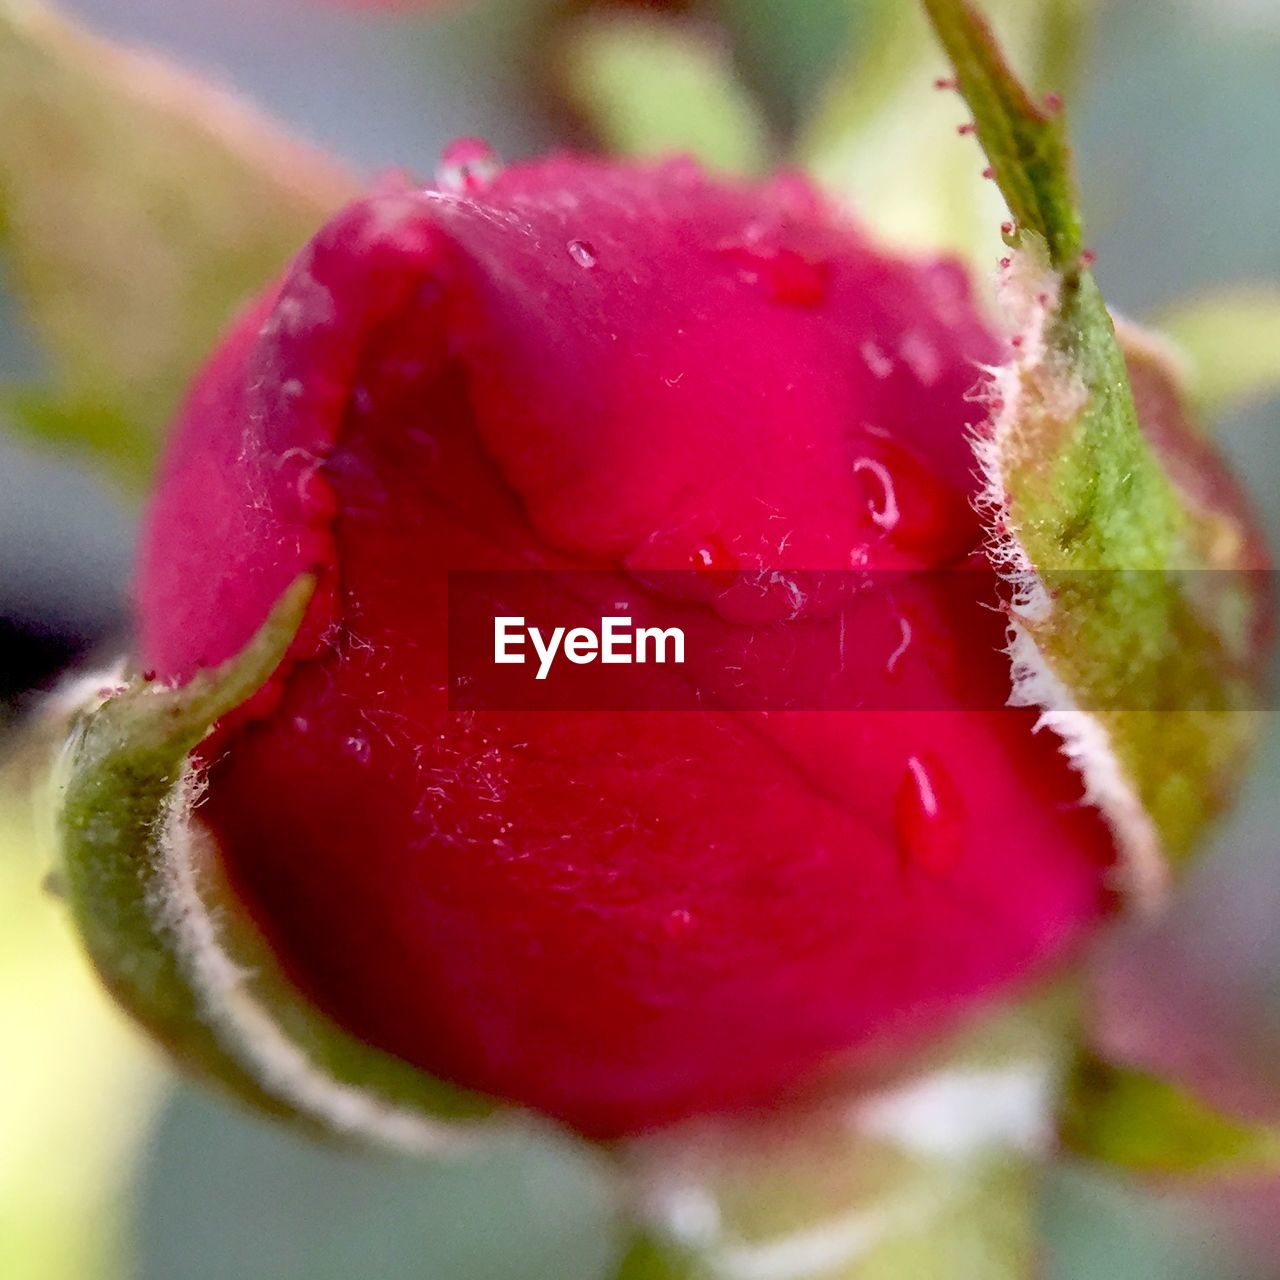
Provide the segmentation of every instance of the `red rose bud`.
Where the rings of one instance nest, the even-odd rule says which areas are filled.
[[[233,885],[296,984],[351,1033],[440,1077],[544,1111],[595,1137],[638,1131],[695,1113],[770,1102],[819,1070],[935,1022],[1064,952],[1103,911],[1112,839],[1050,735],[1033,735],[1033,712],[955,710],[936,689],[1009,685],[1000,614],[973,606],[963,628],[904,615],[886,590],[866,626],[844,636],[844,665],[929,691],[930,712],[454,712],[448,704],[448,572],[593,569],[630,591],[646,572],[965,566],[979,543],[967,394],[995,348],[957,266],[885,258],[795,179],[746,188],[712,183],[685,161],[639,168],[561,157],[498,172],[473,146],[448,158],[445,190],[383,195],[352,206],[315,237],[280,287],[241,320],[197,382],[175,436],[146,525],[137,592],[142,665],[176,682],[238,653],[297,575],[315,571],[321,584],[291,653],[266,694],[226,719],[207,760],[206,824]],[[992,601],[993,574],[972,571],[972,600]]]
[[[295,985],[349,1033],[440,1078],[547,1113],[594,1137],[633,1133],[695,1114],[771,1103],[811,1078],[928,1031],[1066,953],[1106,910],[1114,840],[1051,733],[1035,733],[1036,711],[999,709],[1011,680],[994,573],[981,559],[969,393],[997,349],[957,265],[887,258],[795,178],[752,187],[714,183],[685,161],[634,167],[562,156],[502,170],[472,144],[448,158],[443,189],[384,194],[352,205],[314,238],[282,283],[239,321],[196,382],[174,437],[146,524],[136,591],[142,667],[173,683],[235,657],[295,578],[315,573],[319,584],[290,651],[264,691],[228,714],[200,751],[208,782],[197,825],[213,834],[221,868]],[[602,585],[589,606],[663,597],[662,574],[695,583],[678,607],[750,630],[755,621],[733,593],[760,571],[811,571],[860,582],[859,626],[840,631],[840,669],[921,709],[762,711],[749,704],[704,711],[640,710],[455,710],[450,706],[449,574],[586,573]],[[880,578],[926,568],[965,586],[907,608]],[[789,665],[814,664],[802,631]]]

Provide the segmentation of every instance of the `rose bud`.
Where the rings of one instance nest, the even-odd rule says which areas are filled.
[[[293,986],[348,1035],[432,1076],[546,1114],[593,1138],[634,1134],[694,1115],[763,1106],[931,1033],[1068,955],[1110,906],[1117,839],[1052,732],[1036,732],[1037,710],[1001,706],[1011,680],[996,572],[982,559],[970,391],[1000,350],[955,263],[888,257],[796,178],[746,186],[712,181],[684,160],[638,166],[559,156],[499,171],[472,145],[447,165],[445,189],[383,193],[352,205],[318,234],[283,280],[237,322],[198,379],[177,425],[145,525],[136,588],[139,659],[159,690],[236,658],[300,574],[318,585],[288,652],[261,693],[227,710],[197,753],[202,798],[187,817]],[[864,572],[860,627],[841,634],[842,669],[914,709],[832,710],[453,710],[449,704],[449,573],[588,570],[626,590],[670,570],[711,584],[696,611],[741,570]],[[904,610],[875,574],[953,569],[966,600]]]

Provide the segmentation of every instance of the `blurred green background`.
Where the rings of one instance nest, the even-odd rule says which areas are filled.
[[[329,1280],[406,1275],[428,1280],[586,1280],[607,1274],[611,1245],[599,1192],[573,1155],[511,1145],[428,1167],[319,1147],[266,1125],[179,1081],[109,1006],[87,974],[53,896],[40,890],[45,869],[35,806],[9,795],[0,806],[0,1280]],[[1280,0],[1102,0],[1072,110],[1084,196],[1104,290],[1118,310],[1146,319],[1197,289],[1280,279],[1280,89]],[[480,0],[431,15],[358,13],[302,0],[75,0],[66,7],[104,34],[157,48],[247,94],[308,138],[371,174],[388,166],[430,173],[442,144],[458,134],[482,134],[507,156],[529,154],[564,137],[568,119],[545,84],[546,21],[584,7],[541,0]],[[107,479],[82,461],[0,435],[0,715],[14,717],[69,664],[110,649],[123,633],[134,510]],[[1280,738],[1272,731],[1242,804],[1159,936],[1147,938],[1153,992],[1174,1005],[1188,991],[1189,1020],[1212,1005],[1219,1048],[1280,1088]],[[1120,1177],[1077,1166],[1056,1173],[1045,1221],[1049,1277],[1280,1277],[1280,1245],[1267,1199],[1252,1207],[1148,1189]],[[728,30],[738,71],[780,123],[798,122],[838,59],[856,43],[874,0],[723,0],[689,7]],[[1274,545],[1280,545],[1280,444],[1275,403],[1231,411],[1218,430],[1253,492]],[[0,264],[0,382],[40,377],[42,356],[6,287]]]

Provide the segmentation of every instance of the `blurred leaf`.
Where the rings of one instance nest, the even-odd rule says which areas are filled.
[[[8,1280],[117,1280],[126,1273],[128,1244],[121,1222],[128,1174],[138,1153],[160,1081],[153,1055],[99,988],[69,936],[60,904],[40,887],[52,859],[48,840],[40,833],[26,775],[12,761],[0,771],[0,1026],[4,1033],[0,1059],[0,1270]]]
[[[557,52],[558,81],[569,103],[580,113],[609,151],[622,155],[692,154],[714,170],[752,175],[766,168],[770,150],[768,126],[749,91],[736,79],[728,50],[713,33],[688,21],[606,11],[574,21],[563,28]]]
[[[160,1116],[130,1197],[129,1228],[137,1254],[129,1280],[595,1280],[606,1276],[612,1248],[610,1209],[594,1164],[564,1147],[506,1140],[441,1161],[428,1162],[317,1143],[194,1088],[180,1088]]]
[[[144,480],[187,383],[232,314],[271,279],[326,217],[356,192],[356,182],[338,166],[287,137],[230,95],[147,54],[126,50],[86,32],[37,0],[0,0],[0,250],[53,370],[52,388],[24,388],[9,397],[10,415],[35,436],[92,450],[130,484]]]
[[[1043,1219],[1042,1280],[1275,1280],[1274,1250],[1255,1249],[1241,1234],[1239,1216],[1211,1197],[1161,1183],[1153,1184],[1081,1161],[1063,1161],[1050,1170]]]
[[[1243,286],[1189,299],[1166,310],[1156,321],[1156,327],[1170,336],[1188,359],[1188,374],[1194,397],[1207,415],[1215,415],[1247,403],[1268,398],[1280,392],[1280,285]]]
[[[699,1275],[699,1262],[690,1252],[646,1233],[639,1233],[629,1241],[614,1276],[614,1280],[696,1280]]]
[[[1071,1152],[1108,1164],[1146,1172],[1206,1175],[1280,1173],[1280,1129],[1250,1124],[1217,1110],[1179,1086],[1143,1072],[1087,1058],[1078,1063],[1064,1112],[1062,1131],[1064,1144]]]
[[[644,1208],[650,1233],[626,1260],[637,1280],[726,1280],[730,1277],[802,1276],[809,1280],[899,1280],[910,1275],[936,1280],[1026,1280],[1033,1266],[1038,1189],[1051,1132],[1056,1087],[1076,1024],[1076,1003],[1067,992],[1056,992],[989,1013],[912,1063],[901,1063],[891,1082],[834,1091],[834,1096],[759,1114],[699,1122],[632,1141],[621,1152],[634,1184],[632,1199]]]
[[[729,33],[739,62],[768,103],[771,116],[792,125],[811,98],[814,85],[824,82],[849,41],[850,32],[859,26],[867,0],[718,0],[714,0],[715,17]]]
[[[1000,250],[999,226],[1006,213],[999,190],[982,180],[983,156],[971,140],[957,139],[956,130],[971,120],[963,102],[952,92],[935,89],[953,75],[919,6],[894,0],[869,0],[853,44],[814,107],[798,141],[798,158],[827,189],[839,194],[889,243],[902,248],[952,251],[985,268]],[[993,0],[985,7],[998,20],[1002,36],[1018,59],[1036,68],[1036,83],[1063,93],[1075,78],[1078,51],[1097,0]]]
[[[1231,792],[1257,729],[1256,651],[1262,605],[1246,572],[1196,573],[1247,568],[1256,551],[1241,520],[1220,492],[1199,490],[1206,467],[1190,468],[1197,442],[1176,413],[1139,425],[1125,354],[1084,255],[1064,132],[1056,108],[1036,106],[1012,73],[989,29],[968,0],[924,0],[974,117],[997,180],[1016,216],[1002,297],[1020,344],[991,384],[991,434],[977,445],[986,476],[993,561],[1006,571],[1016,593],[1011,612],[1014,702],[1038,707],[1082,775],[1087,797],[1105,813],[1116,835],[1124,884],[1140,903],[1159,898],[1171,864],[1184,860]],[[1157,360],[1137,362],[1145,378],[1159,380]],[[1171,383],[1163,400],[1177,402]]]

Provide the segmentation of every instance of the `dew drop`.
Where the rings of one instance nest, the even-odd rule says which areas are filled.
[[[740,279],[747,284],[761,284],[771,301],[784,305],[806,309],[815,309],[824,303],[828,295],[831,267],[829,262],[808,257],[792,249],[771,245],[765,241],[766,230],[758,225],[748,226],[741,239],[722,245],[719,251],[737,267]]]
[[[940,764],[927,754],[911,755],[896,797],[895,816],[897,837],[900,851],[906,865],[919,868],[932,875],[946,875],[955,869],[964,853],[965,839],[965,820],[961,796],[950,776]]]
[[[852,456],[851,466],[855,501],[861,500],[869,517],[898,552],[936,564],[956,553],[972,536],[972,512],[963,496],[941,481],[918,456],[870,428],[858,454]]]
[[[740,567],[738,559],[721,540],[713,536],[708,538],[689,555],[689,566],[696,571],[712,573],[736,571]]]
[[[566,248],[571,259],[580,267],[588,270],[595,267],[598,261],[596,251],[591,242],[575,239],[568,242]]]
[[[443,191],[454,194],[471,195],[483,192],[501,172],[502,164],[496,153],[488,143],[479,138],[463,137],[448,144],[441,153],[435,174],[436,184]]]
[[[361,736],[352,736],[345,739],[343,746],[345,752],[361,764],[368,763],[371,755],[371,749],[368,740]]]
[[[790,250],[782,250],[773,257],[762,274],[773,300],[783,305],[814,310],[826,301],[829,285],[830,265],[826,262],[810,260]]]

